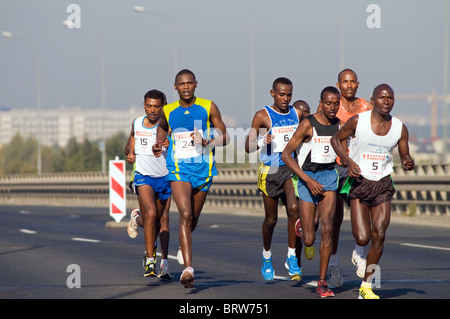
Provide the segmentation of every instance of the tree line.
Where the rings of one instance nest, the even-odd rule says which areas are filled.
[[[101,163],[102,153],[99,147],[99,141],[92,141],[85,137],[83,141],[78,142],[73,136],[64,147],[60,147],[41,145],[42,173],[69,172],[92,172],[101,171]],[[0,175],[17,174],[33,174],[37,173],[37,140],[34,136],[24,137],[17,133],[12,139],[9,144],[0,147]],[[107,161],[114,159],[117,155],[121,159],[125,158],[123,151],[128,137],[123,131],[106,139],[106,157]],[[127,169],[132,169],[131,164]]]
[[[78,141],[73,136],[64,147],[41,145],[41,151],[42,173],[75,172],[100,172],[102,153],[99,147],[99,140],[93,141],[86,138],[82,141]],[[0,175],[17,174],[37,174],[37,140],[35,136],[24,137],[17,133],[7,145],[0,146]],[[244,158],[239,158],[234,145],[228,146],[233,148],[233,159],[226,159],[226,149],[221,147],[216,149],[216,166],[220,168],[243,167],[250,167],[249,155],[245,153]],[[129,135],[123,132],[120,132],[106,139],[106,161],[113,160],[117,155],[121,159],[126,159],[123,151]],[[127,171],[133,170],[133,165],[127,163]]]

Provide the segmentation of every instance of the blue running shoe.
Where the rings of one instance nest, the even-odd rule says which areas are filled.
[[[263,264],[261,269],[262,275],[265,280],[273,280],[274,276],[274,270],[272,264],[272,258],[266,259],[263,256],[262,261],[263,259]]]
[[[294,256],[289,256],[286,260],[285,266],[289,271],[289,275],[290,275],[292,280],[301,280],[302,272],[301,268],[298,265],[298,259]]]

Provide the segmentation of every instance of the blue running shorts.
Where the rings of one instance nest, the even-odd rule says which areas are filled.
[[[213,177],[212,176],[208,177],[199,177],[191,175],[186,174],[174,173],[169,173],[168,177],[169,181],[182,181],[191,183],[192,189],[198,189],[201,191],[208,191],[210,187],[212,184]]]
[[[325,186],[324,189],[326,191],[337,191],[338,185],[339,176],[338,172],[334,169],[319,171],[318,172],[304,171],[306,174],[321,184]],[[298,183],[298,188],[299,198],[304,201],[317,205],[320,199],[320,197],[313,195],[310,191],[306,184],[303,180],[299,178]]]
[[[133,181],[136,194],[139,195],[139,191],[138,190],[139,186],[149,185],[154,191],[157,199],[164,200],[168,199],[171,195],[171,188],[169,180],[167,175],[162,177],[152,177],[147,175],[143,175],[138,172],[135,172],[134,177],[134,181]]]

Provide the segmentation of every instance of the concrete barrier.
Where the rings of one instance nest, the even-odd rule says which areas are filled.
[[[57,173],[36,175],[8,175],[0,177],[0,203],[14,205],[56,205],[79,206],[98,206],[107,207],[109,202],[109,183],[107,174],[96,173]],[[399,166],[395,166],[392,176],[397,191],[392,201],[393,213],[399,215],[450,216],[450,164],[420,164],[412,171],[406,172]],[[261,195],[257,188],[257,168],[227,168],[218,170],[218,176],[214,178],[213,184],[207,197],[205,208],[213,210],[242,210],[258,214],[263,213],[263,205]],[[128,211],[138,206],[136,197],[128,188],[127,193],[127,203]]]

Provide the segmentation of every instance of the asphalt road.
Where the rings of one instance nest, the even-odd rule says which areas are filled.
[[[316,241],[316,257],[313,261],[303,260],[303,281],[297,282],[288,280],[284,262],[287,251],[286,232],[286,218],[280,218],[274,236],[272,248],[276,279],[270,282],[264,281],[260,275],[262,242],[261,237],[261,216],[236,215],[230,212],[218,213],[203,212],[193,237],[195,278],[195,289],[186,289],[178,282],[183,267],[174,259],[178,248],[178,216],[176,212],[171,213],[170,270],[173,276],[172,280],[143,277],[142,259],[144,248],[142,231],[136,239],[129,238],[124,228],[106,228],[105,223],[112,220],[105,208],[2,206],[0,210],[0,299],[179,299],[177,311],[188,302],[211,300],[240,300],[253,301],[262,304],[271,300],[312,299],[322,299],[316,295],[314,285],[318,275],[318,246],[320,235]],[[380,265],[380,288],[374,290],[383,299],[450,299],[450,228],[413,225],[392,222],[389,228],[383,256]],[[341,267],[345,280],[344,287],[334,290],[336,296],[331,299],[356,299],[360,281],[350,260],[354,244],[349,222],[344,220],[339,247]],[[284,211],[280,211],[281,216],[285,215]],[[216,312],[226,311],[222,308]]]

